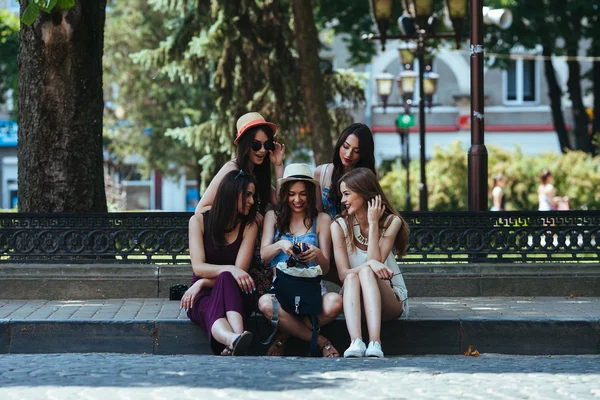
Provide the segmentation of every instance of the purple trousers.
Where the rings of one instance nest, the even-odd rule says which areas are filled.
[[[207,332],[213,354],[220,354],[226,346],[218,342],[212,337],[211,329],[216,320],[222,318],[226,318],[226,313],[232,311],[237,312],[245,318],[249,317],[255,308],[256,300],[253,294],[249,295],[241,291],[233,275],[229,272],[223,272],[218,275],[213,288],[203,288],[195,299],[192,307],[187,313],[188,318]]]

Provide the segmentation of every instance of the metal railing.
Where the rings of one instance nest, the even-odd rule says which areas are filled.
[[[411,229],[408,254],[400,263],[435,263],[480,262],[497,263],[548,262],[600,262],[600,211],[575,211],[521,212],[409,212],[403,214]],[[123,213],[53,214],[18,213],[0,213],[0,263],[50,263],[59,262],[82,263],[189,263],[188,223],[191,213],[152,212]]]

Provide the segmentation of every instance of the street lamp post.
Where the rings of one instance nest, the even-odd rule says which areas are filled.
[[[470,64],[471,68],[471,145],[468,155],[468,164],[469,210],[482,211],[487,209],[487,150],[484,143],[484,112],[483,27],[484,23],[498,25],[502,30],[511,27],[512,15],[509,9],[492,9],[483,6],[482,0],[471,0]],[[462,28],[468,12],[468,0],[444,0],[445,10],[452,23],[454,31],[452,34],[427,32],[425,28],[430,28],[435,25],[434,0],[402,0],[403,8],[411,16],[403,15],[397,20],[403,36],[388,36],[380,30],[380,37],[371,34],[362,36],[367,40],[381,40],[383,45],[386,39],[417,40],[417,56],[419,60],[419,70],[420,82],[419,86],[420,100],[419,104],[420,150],[421,165],[420,202],[421,210],[427,210],[427,191],[424,160],[425,137],[424,98],[425,91],[424,82],[424,40],[430,38],[455,38],[458,48],[462,35]],[[374,19],[380,29],[389,25],[390,13],[372,13]],[[390,0],[370,0],[372,9],[384,7]],[[387,23],[376,20],[377,15],[386,15]]]

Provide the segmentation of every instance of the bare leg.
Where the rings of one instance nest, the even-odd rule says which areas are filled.
[[[389,281],[378,279],[378,283],[381,300],[381,321],[388,321],[396,318],[402,313],[403,309],[403,303],[398,300],[392,287],[391,286]]]
[[[381,322],[381,297],[378,282],[380,279],[377,278],[372,269],[368,268],[360,270],[359,275],[361,286],[366,320],[369,336],[369,341],[374,341],[381,342],[380,338]]]
[[[306,342],[310,342],[312,338],[312,325],[310,328],[304,324],[303,319],[298,318],[288,313],[280,307],[278,311],[279,320],[278,329],[285,334],[296,337]],[[261,297],[258,304],[260,311],[264,314],[267,319],[271,319],[272,315],[272,295],[268,294]],[[326,345],[329,341],[323,336],[319,335],[317,339],[319,347]]]
[[[344,280],[343,293],[343,308],[347,326],[351,341],[357,338],[362,340],[361,323],[361,284],[359,276],[353,273],[349,273]]]
[[[231,326],[226,318],[220,318],[214,322],[211,328],[211,333],[214,338],[220,343],[226,346],[231,347],[233,342],[240,334],[234,332]]]
[[[229,311],[227,312],[226,313],[226,318],[231,328],[234,333],[240,334],[244,332],[244,322],[243,318],[241,314],[235,311]]]

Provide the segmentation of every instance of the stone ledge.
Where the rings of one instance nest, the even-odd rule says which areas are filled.
[[[190,284],[191,270],[189,265],[124,264],[1,264],[0,269],[0,292],[4,299],[44,299],[48,300],[130,298],[168,298],[170,286],[181,283]],[[436,296],[568,296],[572,294],[580,296],[600,297],[600,263],[580,263],[574,264],[555,263],[551,264],[446,264],[442,265],[424,264],[415,265],[400,264],[410,295],[419,297]]]

